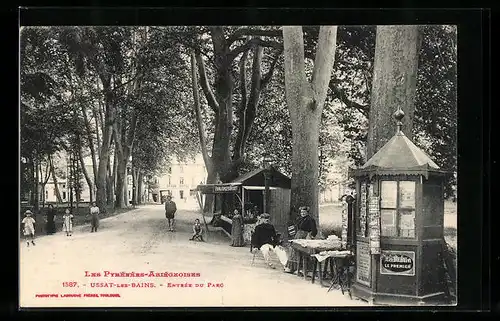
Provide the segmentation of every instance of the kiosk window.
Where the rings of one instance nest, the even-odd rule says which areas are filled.
[[[381,235],[383,236],[409,238],[415,238],[415,186],[416,186],[414,181],[381,181],[381,199],[380,203],[381,213]]]

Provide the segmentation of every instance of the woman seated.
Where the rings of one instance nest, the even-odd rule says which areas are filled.
[[[296,231],[293,239],[312,239],[316,236],[318,232],[316,222],[313,217],[309,215],[310,208],[306,206],[299,207],[300,214],[294,224],[295,228],[292,230]],[[293,273],[297,268],[297,253],[292,249],[290,253],[290,257],[288,262],[288,266],[285,268],[285,272],[289,273]]]

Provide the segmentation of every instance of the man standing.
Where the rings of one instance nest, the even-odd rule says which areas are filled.
[[[176,203],[172,200],[172,196],[168,194],[165,204],[165,214],[168,221],[168,225],[169,231],[174,231],[174,225],[175,221],[174,219],[177,208],[176,207]]]
[[[270,222],[270,215],[264,212],[261,216],[262,223],[256,226],[253,237],[253,246],[259,249],[262,253],[266,262],[270,266],[268,267],[274,268],[270,260],[270,251],[274,251],[284,268],[286,265],[288,260],[287,255],[284,249],[279,245],[275,228]]]

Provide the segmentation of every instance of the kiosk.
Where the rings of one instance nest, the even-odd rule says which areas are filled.
[[[352,288],[353,295],[375,304],[408,305],[418,305],[444,302],[447,290],[443,265],[444,244],[443,227],[444,215],[443,178],[447,173],[443,171],[401,131],[401,121],[405,114],[399,108],[393,115],[397,122],[397,132],[382,148],[361,167],[350,171],[350,176],[356,179],[355,240],[356,271]]]

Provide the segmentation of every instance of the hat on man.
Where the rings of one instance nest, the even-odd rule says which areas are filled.
[[[33,213],[29,210],[26,210],[25,215],[30,215]]]
[[[266,213],[264,213],[260,215],[260,218],[263,219],[270,219],[270,214]]]

